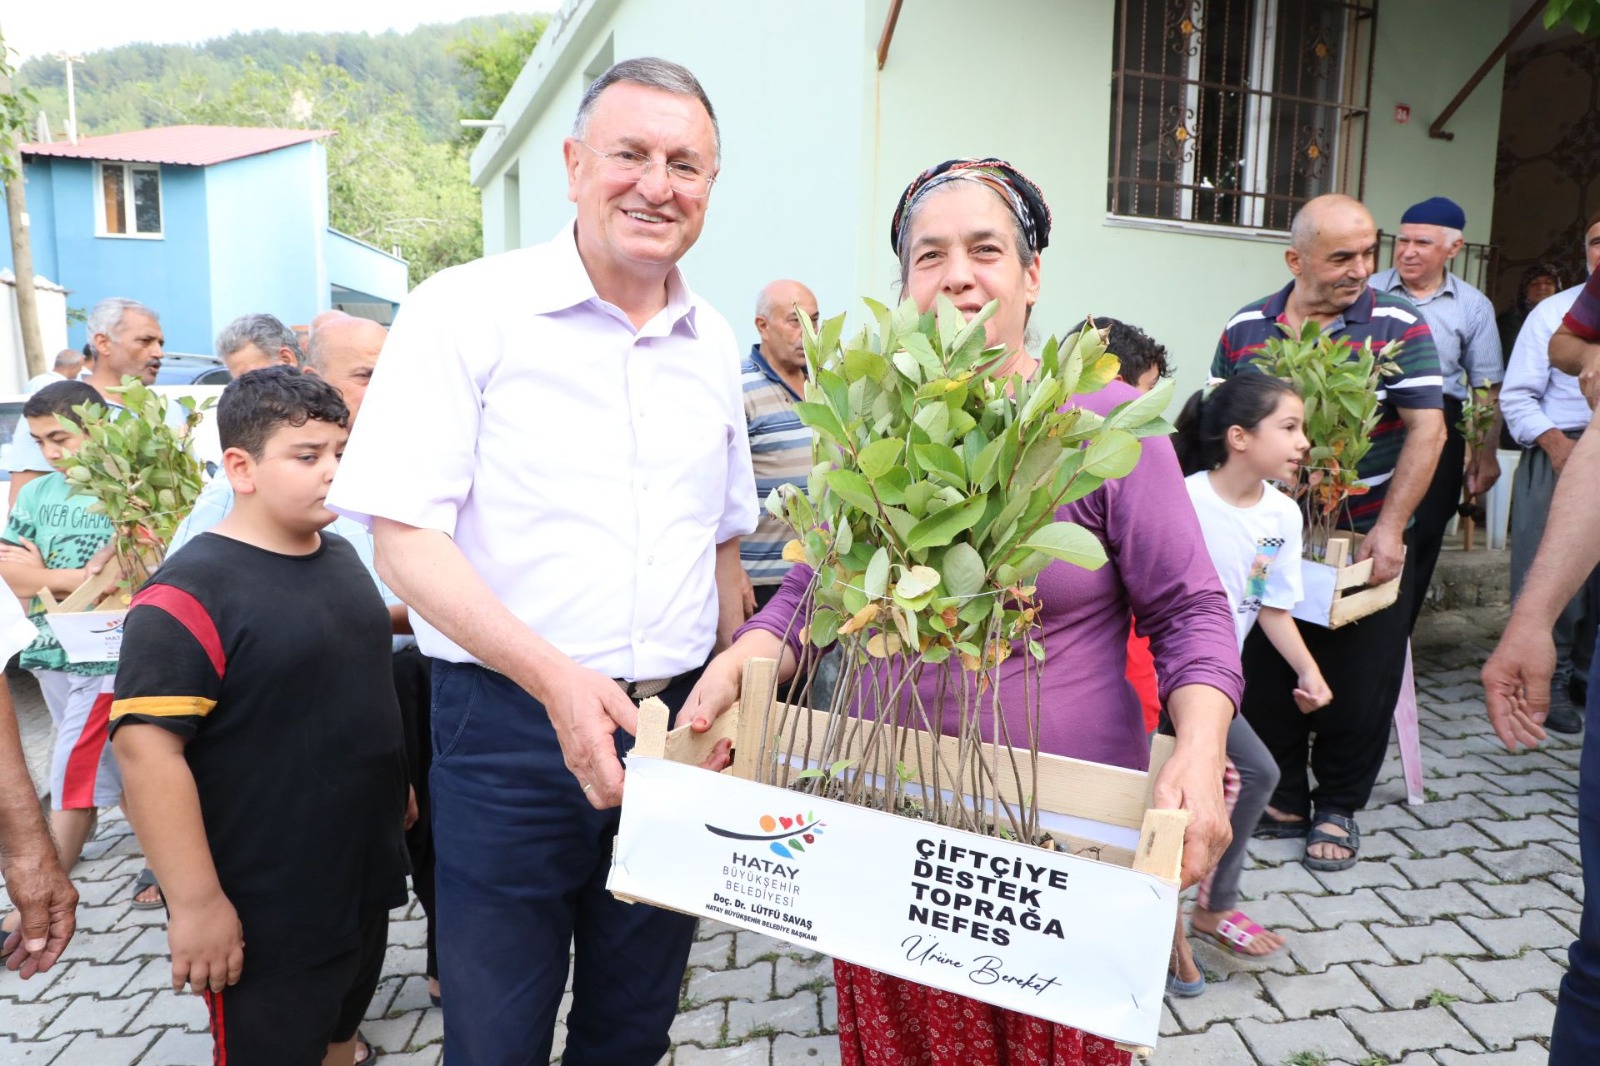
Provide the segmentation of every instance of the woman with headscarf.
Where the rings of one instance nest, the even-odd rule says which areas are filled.
[[[1232,618],[1183,486],[1172,445],[1164,438],[1148,438],[1135,471],[1060,509],[1058,518],[1086,526],[1104,545],[1110,562],[1095,572],[1055,562],[1038,575],[1040,638],[1047,656],[1037,675],[1040,750],[1135,769],[1148,767],[1148,744],[1138,700],[1123,676],[1131,609],[1150,638],[1178,745],[1155,783],[1155,805],[1189,810],[1183,867],[1186,884],[1199,879],[1214,863],[1230,839],[1221,789],[1225,733],[1242,691]],[[1038,365],[1027,344],[1027,324],[1040,289],[1040,254],[1049,243],[1050,215],[1039,189],[1006,161],[990,159],[948,161],[924,172],[904,192],[891,224],[891,241],[901,264],[902,290],[926,311],[941,293],[970,318],[993,299],[999,307],[986,324],[988,344],[1003,348],[998,373],[1030,376]],[[1128,1056],[1100,1037],[841,961],[835,963],[842,1062],[924,1066],[995,1066],[1022,1062],[1065,1066],[1124,1064]],[[744,662],[755,656],[780,660],[780,679],[792,676],[801,650],[792,621],[804,608],[812,571],[797,564],[774,599],[736,634],[732,646],[712,660],[678,720],[707,722],[736,699]],[[1014,654],[999,667],[1000,700],[1015,736],[1026,736],[1023,654]],[[1139,393],[1115,381],[1098,392],[1071,401],[1102,415]],[[928,667],[922,677],[923,700],[937,701],[939,671]]]

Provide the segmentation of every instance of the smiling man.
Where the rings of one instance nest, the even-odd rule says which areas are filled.
[[[656,58],[616,64],[586,89],[562,153],[576,218],[546,243],[443,271],[416,288],[398,314],[328,504],[373,526],[380,574],[411,609],[421,650],[434,657],[432,798],[435,830],[438,939],[447,1061],[484,1066],[548,1062],[571,947],[576,952],[564,1061],[652,1066],[665,1054],[695,923],[690,917],[614,900],[604,889],[622,790],[621,755],[631,744],[639,699],[658,694],[674,708],[688,695],[714,644],[720,609],[739,610],[738,537],[754,530],[757,515],[734,334],[724,319],[689,290],[676,264],[700,236],[719,163],[718,127],[703,88],[685,68]],[[435,432],[417,432],[417,412],[427,410]]]
[[[1416,512],[1412,537],[1417,569],[1417,588],[1426,593],[1442,546],[1446,527],[1457,512],[1464,482],[1473,494],[1488,492],[1500,474],[1494,446],[1483,448],[1471,469],[1466,469],[1466,441],[1458,426],[1469,389],[1489,389],[1489,403],[1496,404],[1503,375],[1503,361],[1493,305],[1484,294],[1452,273],[1448,267],[1463,247],[1464,210],[1447,198],[1437,196],[1412,206],[1404,213],[1395,241],[1395,266],[1373,276],[1370,283],[1375,290],[1402,296],[1415,305],[1429,325],[1441,368],[1447,438],[1430,485]],[[1414,628],[1424,596],[1418,595],[1410,606],[1410,624]],[[1484,440],[1498,440],[1498,413]]]
[[[1416,568],[1404,549],[1408,525],[1429,484],[1445,438],[1439,365],[1428,323],[1406,299],[1369,287],[1377,249],[1377,229],[1367,208],[1348,196],[1326,195],[1309,200],[1295,216],[1285,260],[1294,278],[1285,288],[1240,310],[1226,325],[1211,368],[1214,378],[1259,371],[1251,359],[1286,326],[1297,335],[1307,321],[1358,346],[1369,339],[1378,352],[1398,344],[1398,375],[1385,379],[1379,393],[1380,418],[1371,435],[1372,447],[1357,469],[1369,492],[1356,498],[1344,523],[1366,535],[1357,558],[1373,558],[1373,583],[1403,575],[1399,602],[1353,625],[1334,630],[1298,622],[1307,645],[1337,694],[1332,705],[1303,715],[1290,698],[1296,674],[1257,629],[1241,652],[1248,684],[1241,710],[1277,759],[1282,776],[1260,833],[1277,836],[1307,836],[1304,864],[1320,871],[1353,866],[1360,849],[1354,814],[1365,806],[1387,749],[1391,717],[1403,678],[1411,597],[1426,591],[1414,588]],[[1317,785],[1311,790],[1306,773],[1308,757]]]

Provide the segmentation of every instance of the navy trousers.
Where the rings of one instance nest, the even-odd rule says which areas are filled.
[[[1600,741],[1595,738],[1600,702],[1600,643],[1591,662],[1579,775],[1578,802],[1580,861],[1584,886],[1584,899],[1578,939],[1569,948],[1569,970],[1561,981],[1551,1043],[1550,1066],[1590,1066],[1600,1062]],[[1590,578],[1590,596],[1600,590],[1600,579]]]
[[[433,668],[431,800],[433,805],[439,972],[444,1000],[445,1060],[452,1066],[544,1066],[550,1059],[554,1025],[568,977],[569,944],[573,949],[572,995],[563,1062],[567,1066],[654,1066],[665,1054],[696,924],[692,917],[614,899],[604,888],[620,811],[594,811],[564,761],[545,709],[511,680],[477,666],[440,661]],[[681,707],[695,678],[687,677],[661,695],[670,707]],[[633,738],[618,730],[618,754],[630,748]]]

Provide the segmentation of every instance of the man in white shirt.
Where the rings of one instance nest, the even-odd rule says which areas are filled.
[[[1509,433],[1525,450],[1515,472],[1511,521],[1511,587],[1514,600],[1519,596],[1542,537],[1556,483],[1577,440],[1589,423],[1591,412],[1575,377],[1551,366],[1548,354],[1549,341],[1584,287],[1580,284],[1544,299],[1530,311],[1509,356],[1501,396],[1501,408]],[[1569,735],[1582,729],[1581,710],[1594,636],[1593,609],[1585,588],[1570,600],[1557,618],[1552,634],[1557,654],[1546,727]],[[1600,215],[1592,216],[1583,242],[1589,272],[1600,264]]]
[[[440,965],[447,1061],[488,1066],[547,1062],[572,947],[576,954],[565,1061],[652,1066],[665,1054],[695,922],[682,915],[615,901],[604,889],[636,699],[655,693],[679,707],[713,647],[720,612],[740,610],[738,537],[755,529],[757,511],[740,391],[739,350],[727,321],[690,292],[675,264],[699,237],[720,156],[715,117],[703,90],[687,69],[644,58],[617,64],[587,88],[563,152],[576,221],[546,243],[443,271],[413,290],[398,316],[327,504],[373,526],[380,574],[410,607],[421,650],[434,657],[433,790]]]
[[[58,353],[53,362],[52,368],[30,378],[25,385],[24,392],[30,396],[44,386],[57,381],[78,379],[84,365],[84,354],[80,349],[64,348]]]

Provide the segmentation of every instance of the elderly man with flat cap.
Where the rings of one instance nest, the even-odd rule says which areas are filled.
[[[1434,197],[1410,207],[1402,217],[1395,243],[1394,267],[1375,274],[1369,283],[1374,289],[1404,297],[1420,311],[1430,327],[1441,370],[1447,438],[1427,494],[1415,511],[1411,550],[1415,558],[1417,594],[1410,606],[1410,628],[1414,627],[1434,571],[1448,523],[1460,505],[1463,482],[1474,495],[1487,492],[1501,474],[1493,445],[1482,449],[1468,470],[1465,438],[1458,426],[1469,389],[1488,388],[1492,403],[1497,400],[1504,366],[1493,304],[1483,293],[1451,272],[1449,266],[1463,246],[1464,210],[1446,197]],[[1493,443],[1499,436],[1497,414],[1486,440]]]

